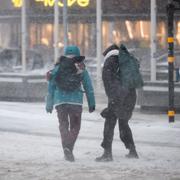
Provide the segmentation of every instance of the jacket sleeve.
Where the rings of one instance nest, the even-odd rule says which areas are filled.
[[[83,87],[85,91],[88,103],[89,108],[91,107],[95,107],[95,100],[94,91],[91,80],[89,74],[87,70],[84,70],[83,75],[83,79],[82,81]]]
[[[58,69],[58,66],[55,66],[55,67],[52,71],[50,80],[48,82],[48,90],[46,98],[46,111],[48,112],[53,110],[54,100],[54,92],[56,88],[55,79]]]

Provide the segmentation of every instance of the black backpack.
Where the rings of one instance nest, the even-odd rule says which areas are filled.
[[[62,56],[59,61],[58,66],[59,64],[59,67],[55,80],[58,87],[63,90],[68,92],[73,91],[79,88],[80,88],[82,79],[82,73],[77,74],[77,69],[75,65],[75,63],[83,63],[84,57],[82,56],[73,58],[69,58]],[[83,58],[80,58],[81,57]]]

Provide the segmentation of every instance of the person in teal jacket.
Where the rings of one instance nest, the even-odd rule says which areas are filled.
[[[80,75],[81,79],[80,86],[73,90],[66,90],[61,86],[62,82],[58,84],[57,82],[58,78],[62,80],[63,76],[59,74],[59,71],[68,71],[66,63],[68,64],[71,60],[78,59],[84,59],[83,56],[80,56],[80,49],[76,46],[67,46],[65,49],[65,56],[60,56],[60,62],[55,65],[54,69],[48,72],[48,92],[46,102],[46,111],[51,114],[54,107],[57,111],[59,122],[59,128],[61,136],[62,145],[65,159],[72,162],[76,160],[74,158],[73,151],[74,145],[78,136],[81,124],[81,119],[83,100],[83,93],[85,92],[87,98],[89,110],[90,113],[95,110],[95,101],[94,92],[92,84],[91,79],[88,72],[83,65],[84,64],[82,61],[75,64],[77,68],[76,73]],[[63,67],[63,61],[66,64]]]

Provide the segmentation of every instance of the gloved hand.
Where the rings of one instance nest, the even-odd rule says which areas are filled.
[[[95,112],[95,106],[91,106],[93,107],[89,107],[89,111],[91,114],[94,110]]]
[[[50,109],[46,108],[46,112],[48,113],[52,113],[52,110],[54,109]]]
[[[103,109],[101,113],[100,114],[103,118],[107,118],[109,113],[109,111],[108,107],[104,109]]]
[[[51,70],[47,72],[46,75],[46,79],[48,82],[51,78],[52,70]]]

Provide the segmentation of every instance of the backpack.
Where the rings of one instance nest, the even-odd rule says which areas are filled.
[[[141,88],[143,85],[144,84],[142,76],[139,69],[140,68],[140,64],[137,58],[127,50],[127,48],[122,44],[119,49],[118,61],[119,63],[118,75],[118,79],[119,79],[122,86],[128,88]]]
[[[79,88],[80,88],[82,79],[82,73],[78,73],[78,70],[76,66],[76,63],[81,63],[85,64],[81,61],[83,61],[83,59],[69,58],[62,56],[60,59],[59,64],[58,62],[59,67],[55,80],[58,87],[63,90],[68,92],[73,91]]]

